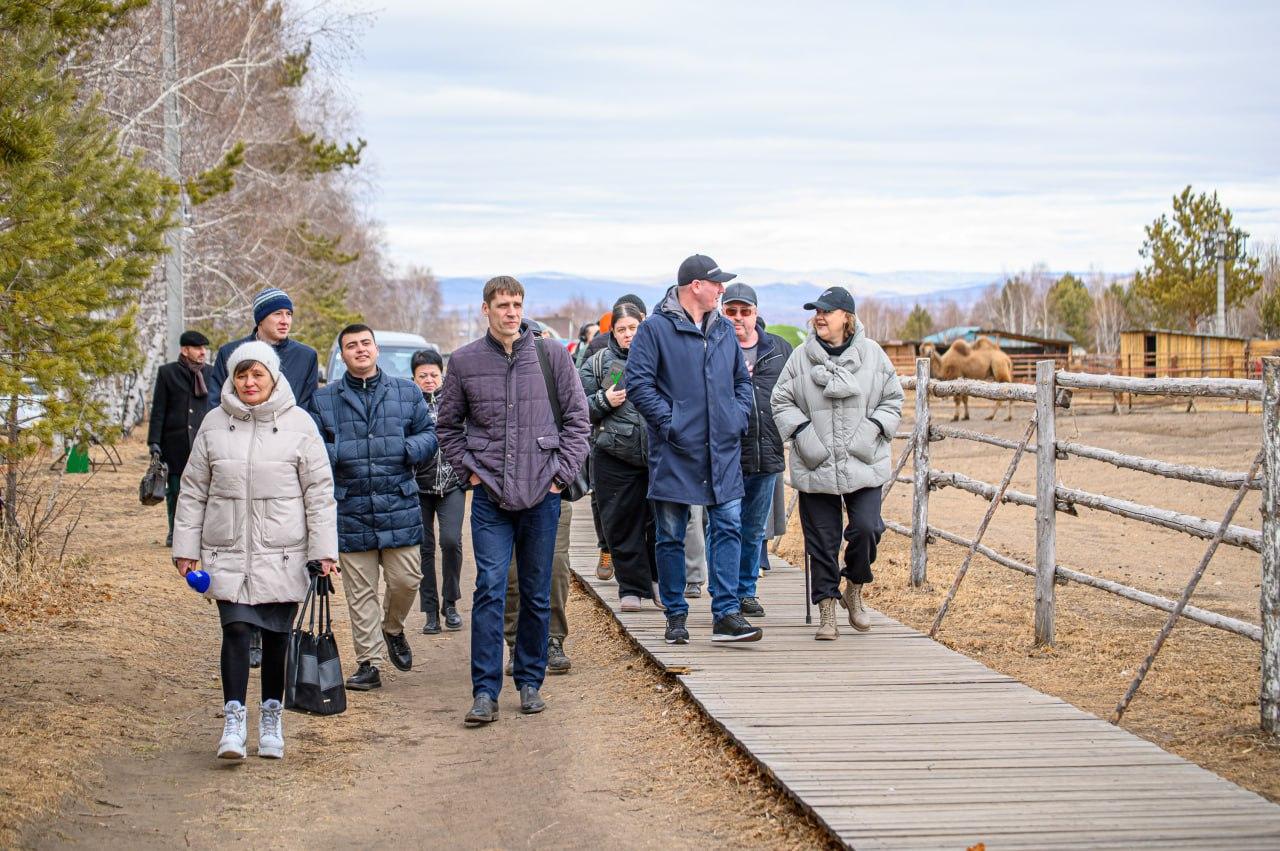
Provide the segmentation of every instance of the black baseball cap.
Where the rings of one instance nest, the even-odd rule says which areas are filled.
[[[732,284],[726,288],[721,299],[722,303],[739,302],[750,304],[754,306],[758,306],[757,296],[753,288],[744,283],[739,282]]]
[[[685,259],[679,267],[678,276],[678,286],[686,286],[697,280],[703,280],[721,283],[726,283],[734,279],[736,275],[722,271],[717,263],[712,259],[704,255],[696,254]]]
[[[856,312],[854,299],[847,290],[841,287],[829,287],[817,299],[804,305],[803,310],[821,310],[828,311],[838,309],[851,313]]]

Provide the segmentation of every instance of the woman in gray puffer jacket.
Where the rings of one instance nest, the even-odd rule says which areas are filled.
[[[219,407],[209,412],[196,436],[182,479],[175,517],[172,555],[175,565],[184,576],[202,562],[211,582],[204,596],[217,601],[223,633],[221,664],[225,721],[218,758],[241,759],[246,755],[246,695],[248,686],[250,637],[255,627],[262,633],[261,696],[258,755],[274,759],[283,757],[282,705],[287,637],[294,616],[309,587],[308,561],[319,562],[322,575],[335,570],[338,553],[336,505],[328,456],[313,419],[298,407],[275,350],[262,341],[242,343],[231,355]]]
[[[632,303],[621,302],[614,308],[607,346],[583,362],[580,372],[593,429],[592,472],[601,523],[613,564],[623,611],[640,611],[642,599],[657,599],[653,589],[656,578],[654,517],[647,498],[649,482],[647,432],[643,417],[626,397],[625,372],[630,344],[645,314]]]
[[[821,612],[817,640],[834,640],[838,637],[834,609],[837,598],[848,611],[850,626],[859,631],[869,631],[871,624],[860,597],[863,585],[873,580],[871,568],[884,527],[881,515],[881,489],[891,476],[891,440],[900,422],[903,397],[901,384],[889,359],[877,343],[867,338],[862,324],[855,316],[853,298],[844,288],[832,287],[803,309],[815,310],[814,331],[785,364],[771,399],[776,425],[784,441],[791,440],[790,481],[799,493],[799,507],[804,539],[812,572],[812,599]],[[840,541],[846,540],[843,570],[838,563]],[[838,588],[842,573],[847,581],[843,593]]]

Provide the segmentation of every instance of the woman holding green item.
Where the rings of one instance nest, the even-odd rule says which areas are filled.
[[[621,302],[614,307],[608,345],[584,362],[580,371],[593,428],[592,470],[604,535],[610,551],[619,589],[622,612],[640,611],[644,599],[656,600],[655,583],[654,519],[648,500],[647,434],[643,417],[626,398],[625,368],[631,342],[645,314],[630,302]]]

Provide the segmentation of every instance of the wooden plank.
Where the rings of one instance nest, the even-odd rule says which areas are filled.
[[[677,679],[696,704],[795,800],[849,848],[966,847],[985,840],[989,848],[1042,847],[1280,847],[1280,807],[1056,698],[1038,692],[873,611],[870,634],[843,633],[838,642],[814,642],[813,627],[803,625],[803,582],[800,570],[780,565],[758,587],[766,611],[764,640],[749,646],[712,645],[708,598],[690,601],[690,645],[665,646],[661,612],[617,613],[616,585],[594,578],[595,542],[589,510],[575,511],[570,563],[585,587],[613,611],[625,630],[657,663],[687,671]]]

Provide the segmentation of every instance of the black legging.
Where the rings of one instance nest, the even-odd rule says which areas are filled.
[[[249,675],[249,655],[250,639],[257,627],[244,622],[233,622],[224,625],[221,653],[221,672],[224,702],[237,701],[243,705],[246,703]],[[283,633],[261,629],[263,658],[260,671],[262,700],[283,700],[288,635]]]

